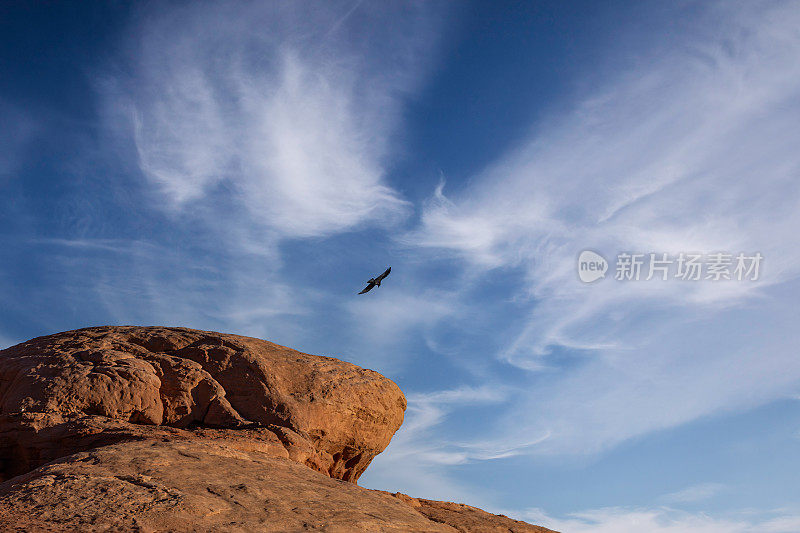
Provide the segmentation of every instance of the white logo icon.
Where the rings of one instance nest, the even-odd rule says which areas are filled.
[[[585,250],[578,256],[578,274],[581,281],[585,283],[590,283],[605,277],[605,274],[608,269],[608,262],[601,255],[589,250]]]

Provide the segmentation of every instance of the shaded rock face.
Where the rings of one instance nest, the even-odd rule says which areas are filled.
[[[0,352],[0,480],[20,474],[56,458],[113,442],[157,436],[172,428],[200,430],[206,438],[228,439],[247,449],[270,449],[271,453],[290,458],[334,478],[355,482],[402,424],[406,401],[396,384],[377,373],[336,359],[309,355],[259,339],[180,328],[148,327],[102,327],[84,329],[37,338]]]

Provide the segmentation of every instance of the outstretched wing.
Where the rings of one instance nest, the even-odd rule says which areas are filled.
[[[388,276],[391,271],[391,267],[389,267],[375,280],[380,281],[381,281]]]
[[[360,292],[357,294],[363,294],[370,291],[371,289],[375,287],[375,285],[374,283],[370,283]]]

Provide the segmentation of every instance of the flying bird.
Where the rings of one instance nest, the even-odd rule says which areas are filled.
[[[357,294],[363,294],[369,291],[375,287],[381,285],[381,281],[387,277],[391,271],[391,267],[389,267],[381,274],[375,278],[368,279],[368,285],[360,292]]]

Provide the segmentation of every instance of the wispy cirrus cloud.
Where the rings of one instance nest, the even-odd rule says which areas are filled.
[[[800,516],[788,510],[778,510],[757,518],[738,516],[727,518],[716,518],[700,513],[690,513],[665,507],[655,508],[605,508],[576,513],[564,518],[555,518],[535,509],[522,513],[523,519],[560,531],[579,533],[636,533],[644,531],[655,533],[791,533],[800,528]],[[521,516],[517,512],[511,516]]]
[[[409,214],[412,205],[387,181],[386,168],[397,154],[395,138],[401,125],[401,107],[427,73],[441,10],[432,6],[343,2],[305,3],[223,1],[199,4],[137,6],[119,46],[121,55],[93,70],[105,127],[98,151],[113,160],[113,169],[133,170],[102,182],[102,201],[111,203],[137,227],[119,230],[84,207],[82,229],[50,242],[61,277],[94,296],[116,321],[146,323],[164,322],[221,329],[292,342],[303,337],[303,318],[310,320],[326,291],[292,281],[285,264],[303,262],[285,249],[293,243],[397,224]],[[98,258],[87,268],[72,256]]]
[[[798,341],[795,304],[800,253],[791,245],[800,226],[800,201],[798,137],[792,118],[800,109],[800,38],[796,31],[800,13],[786,2],[743,5],[706,4],[697,20],[714,20],[714,25],[692,24],[629,61],[629,70],[605,74],[603,85],[578,99],[568,114],[550,117],[508,154],[473,179],[470,186],[451,198],[440,185],[424,209],[420,227],[403,238],[409,244],[440,251],[445,249],[480,273],[499,268],[521,270],[530,303],[525,326],[509,333],[510,339],[497,358],[535,373],[548,372],[552,378],[534,387],[501,420],[497,449],[551,435],[530,453],[597,453],[630,438],[725,410],[743,409],[792,394],[800,381],[800,368],[794,355]],[[594,248],[613,260],[617,252],[761,252],[766,259],[759,283],[604,282],[582,286],[574,272],[579,251]]]
[[[159,324],[231,331],[254,336],[269,337],[270,330],[279,329],[285,337],[302,328],[296,323],[297,317],[309,315],[308,305],[314,298],[313,293],[294,290],[276,275],[265,270],[265,261],[241,262],[238,257],[225,251],[194,253],[150,240],[108,239],[37,239],[25,244],[33,254],[42,249],[48,250],[49,261],[43,284],[51,287],[47,290],[34,292],[29,296],[37,302],[50,300],[56,296],[68,302],[89,302],[93,308],[83,313],[81,325],[92,324],[100,316],[104,323],[132,324]],[[48,323],[57,320],[43,305],[36,318]],[[48,330],[57,330],[59,326],[49,325]]]
[[[509,391],[498,385],[485,385],[477,387],[465,386],[459,388],[423,393],[407,394],[408,406],[403,424],[393,438],[388,448],[374,460],[361,482],[368,486],[396,490],[425,497],[441,496],[469,498],[476,502],[480,497],[475,492],[450,480],[446,474],[445,467],[464,463],[469,461],[489,459],[485,452],[473,443],[464,444],[448,441],[436,432],[448,416],[455,412],[480,406],[500,405],[509,399]]]
[[[389,280],[386,286],[375,290],[376,294],[347,302],[344,307],[349,319],[348,323],[353,334],[352,346],[372,355],[373,364],[379,363],[381,368],[388,372],[403,361],[394,360],[410,339],[428,338],[442,320],[454,317],[463,311],[456,295],[441,290],[425,289],[397,280]]]
[[[713,497],[724,491],[728,488],[726,485],[718,483],[712,483],[702,483],[690,486],[678,491],[665,495],[661,498],[664,502],[671,503],[690,503],[702,501]]]
[[[324,236],[370,224],[392,224],[407,214],[410,204],[385,181],[385,165],[393,154],[390,141],[399,124],[399,111],[404,98],[415,88],[426,69],[423,51],[431,40],[432,9],[412,6],[354,4],[350,1],[321,4],[226,2],[170,8],[158,7],[153,14],[146,10],[133,30],[129,47],[134,58],[131,76],[116,76],[102,84],[112,101],[127,108],[141,172],[162,191],[164,208],[185,215],[218,217],[228,210],[244,210],[245,221],[267,230],[274,238]]]

